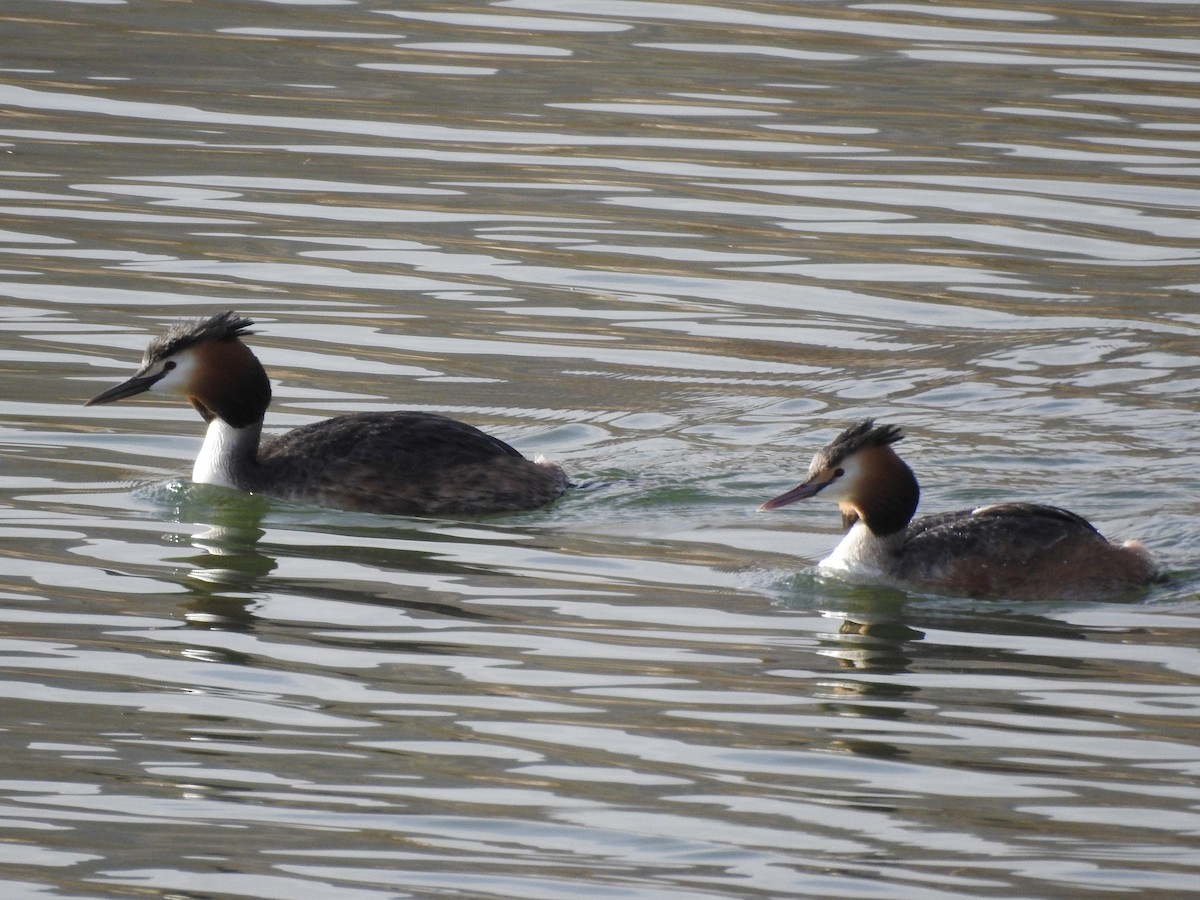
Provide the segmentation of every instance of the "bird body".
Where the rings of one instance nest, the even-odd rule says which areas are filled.
[[[209,425],[193,469],[193,481],[220,485],[306,504],[400,515],[438,516],[536,509],[551,502],[567,490],[568,478],[558,465],[527,459],[508,444],[468,424],[432,413],[400,411],[348,414],[306,425],[277,437],[262,439],[263,420],[271,398],[270,382],[258,359],[242,341],[253,322],[229,312],[176,326],[149,345],[139,371],[127,381],[91,399],[87,405],[108,403],[151,390],[185,396]]]
[[[1059,507],[1029,503],[1002,503],[914,518],[920,496],[916,476],[891,447],[904,436],[900,428],[865,420],[847,429],[814,456],[805,482],[763,504],[761,509],[774,509],[821,493],[838,502],[848,532],[832,553],[818,564],[821,570],[852,579],[883,583],[919,592],[958,596],[1036,600],[1112,597],[1150,582],[1157,570],[1147,550],[1139,543],[1111,544],[1085,519]]]

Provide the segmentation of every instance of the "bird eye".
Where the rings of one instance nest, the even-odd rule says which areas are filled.
[[[833,475],[834,478],[839,478],[843,476],[845,472],[843,468],[838,468],[834,470]]]
[[[173,360],[169,360],[164,363],[163,368],[165,372],[173,370],[177,367],[177,363]]]

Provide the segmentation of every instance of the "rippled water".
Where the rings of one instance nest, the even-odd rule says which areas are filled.
[[[1189,895],[1200,872],[1200,512],[1196,447],[1200,445],[1200,16],[1194,3],[637,2],[633,0],[187,3],[6,1],[0,8],[0,364],[1,803],[0,892],[6,897],[872,897]],[[476,521],[420,521],[301,508],[186,483],[203,425],[191,410],[148,400],[84,409],[82,401],[130,374],[147,340],[171,320],[233,308],[259,322],[253,344],[276,383],[272,430],[351,410],[410,408],[446,412],[561,462],[584,487],[547,510]],[[1002,498],[1048,500],[1081,511],[1113,538],[1141,537],[1172,576],[1132,602],[1019,605],[925,598],[820,579],[807,568],[838,540],[838,512],[821,503],[756,515],[757,503],[795,482],[813,449],[866,414],[904,425],[929,511]]]

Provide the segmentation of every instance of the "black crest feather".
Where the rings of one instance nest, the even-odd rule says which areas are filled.
[[[209,341],[225,341],[234,340],[252,333],[249,329],[254,323],[248,318],[236,315],[233,311],[224,311],[208,318],[180,322],[170,328],[166,333],[152,341],[146,352],[146,361],[169,357],[198,344]]]
[[[838,466],[841,462],[865,448],[891,445],[905,438],[904,430],[899,426],[890,424],[876,425],[874,419],[864,419],[846,429],[818,454],[821,466],[830,468]]]

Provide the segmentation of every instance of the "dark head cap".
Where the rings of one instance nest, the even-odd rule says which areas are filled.
[[[164,334],[154,339],[146,349],[144,363],[172,357],[185,350],[210,341],[232,341],[252,333],[249,329],[254,323],[248,318],[237,315],[232,311],[225,311],[208,318],[181,322],[174,325]]]
[[[903,430],[900,426],[888,424],[876,425],[874,419],[864,419],[846,429],[829,444],[815,454],[809,472],[817,472],[828,469],[835,469],[847,459],[867,448],[888,446],[902,440],[905,436]]]

